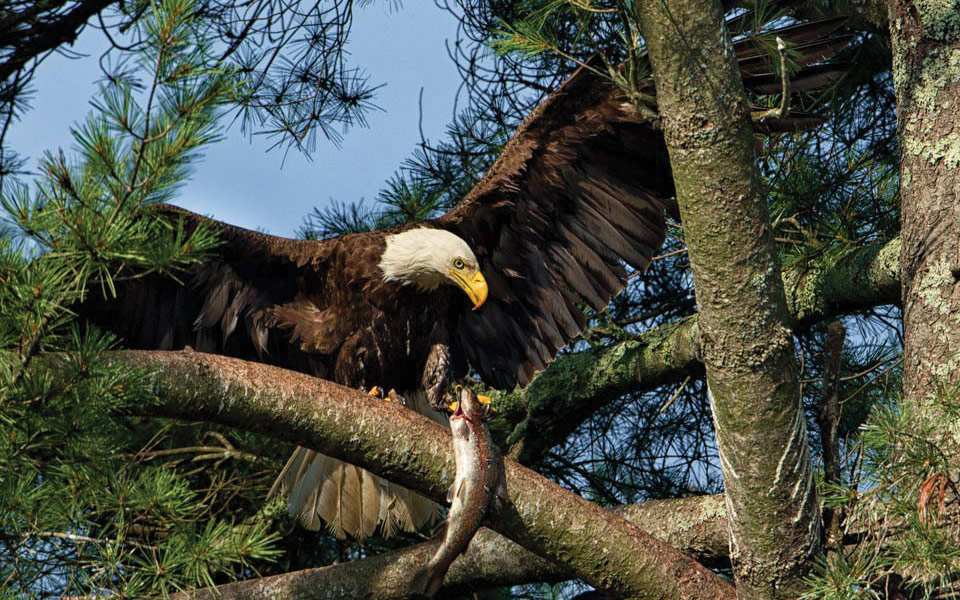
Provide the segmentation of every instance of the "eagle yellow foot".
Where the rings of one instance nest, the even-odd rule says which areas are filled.
[[[385,395],[383,389],[375,385],[369,390],[368,395],[381,399],[387,402],[396,402],[404,406],[408,405],[406,399],[391,388]]]

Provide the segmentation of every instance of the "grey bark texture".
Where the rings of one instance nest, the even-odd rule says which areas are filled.
[[[821,545],[819,512],[801,402],[788,308],[756,171],[751,118],[719,2],[698,0],[653,0],[636,4],[651,60],[664,132],[670,156],[699,309],[704,362],[711,397],[731,533],[731,554],[739,599],[794,598]]]
[[[904,345],[904,400],[923,408],[934,419],[944,418],[945,434],[955,443],[960,441],[960,425],[937,406],[945,397],[944,391],[960,385],[960,203],[960,119],[957,111],[960,104],[960,3],[955,0],[941,2],[893,0],[889,3],[894,79],[898,111],[898,131],[901,143],[900,187],[902,206],[902,278]]]

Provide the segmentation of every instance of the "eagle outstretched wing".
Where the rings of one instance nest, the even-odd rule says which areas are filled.
[[[125,279],[118,284],[115,298],[92,293],[78,310],[84,317],[117,333],[130,348],[175,349],[190,346],[197,350],[228,354],[244,358],[259,359],[309,372],[299,361],[303,357],[287,348],[289,326],[277,320],[273,309],[293,304],[301,291],[300,283],[306,273],[322,279],[336,250],[337,240],[318,242],[283,238],[228,225],[171,205],[153,205],[147,209],[150,218],[163,218],[174,227],[182,227],[187,233],[202,225],[214,231],[222,243],[204,263],[190,267],[178,280],[168,275],[154,273]]]
[[[627,284],[628,269],[645,270],[665,238],[664,212],[675,192],[663,137],[625,98],[620,89],[588,67],[581,67],[525,120],[488,173],[455,208],[432,222],[464,238],[475,251],[490,289],[489,299],[482,309],[463,316],[459,346],[485,382],[502,389],[526,384],[541,370],[585,327],[584,304],[601,311]],[[791,90],[801,91],[831,83],[845,72],[844,66],[815,64],[847,46],[850,36],[831,36],[844,22],[843,17],[785,27],[773,33],[793,45],[792,62],[798,69],[791,78]],[[734,44],[746,88],[760,94],[780,92],[780,75],[775,75],[771,57],[757,38],[747,38]],[[823,121],[814,115],[795,113],[785,118],[770,118],[757,125],[763,131],[783,131],[817,125]],[[652,96],[655,92],[652,79],[641,90]]]
[[[585,325],[583,302],[600,311],[627,284],[628,268],[645,269],[664,239],[665,227],[663,212],[673,189],[663,138],[638,113],[614,84],[582,68],[537,108],[518,130],[488,173],[454,209],[433,222],[465,239],[477,255],[490,289],[488,302],[479,310],[464,316],[459,334],[469,362],[487,383],[503,389],[526,384],[535,372],[543,368]]]

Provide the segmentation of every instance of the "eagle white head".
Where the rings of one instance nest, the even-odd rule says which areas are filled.
[[[386,237],[386,247],[379,264],[385,281],[398,281],[405,285],[414,285],[420,290],[431,291],[443,284],[452,284],[461,288],[474,303],[474,309],[479,308],[486,299],[488,291],[487,284],[479,268],[477,259],[468,244],[461,238],[447,230],[419,227]]]

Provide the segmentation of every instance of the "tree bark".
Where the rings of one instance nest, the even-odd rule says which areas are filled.
[[[226,584],[213,589],[196,590],[174,596],[172,600],[263,600],[285,598],[304,600],[400,600],[420,591],[412,588],[410,575],[425,564],[435,549],[434,543],[429,542],[362,560],[257,579]],[[573,579],[574,575],[570,570],[536,555],[489,529],[482,528],[473,539],[466,553],[456,560],[447,574],[441,592],[443,597],[462,595],[481,589],[541,582],[552,583]],[[722,496],[703,496],[682,499],[646,502],[613,510],[680,551],[715,564],[724,564],[728,546],[724,501]]]
[[[702,343],[698,315],[688,319],[654,328],[632,339],[601,348],[561,356],[529,385],[507,393],[492,391],[498,411],[497,424],[512,428],[507,439],[507,452],[522,464],[535,464],[551,448],[561,443],[600,407],[630,392],[651,391],[662,385],[681,382],[687,375],[702,375]],[[880,305],[898,303],[900,296],[900,239],[896,238],[886,243],[856,249],[784,273],[783,278],[792,327],[802,328],[824,319]]]
[[[661,0],[637,3],[641,25],[647,44],[694,277],[704,358],[730,520],[731,552],[739,599],[795,597],[820,547],[820,517],[802,407],[787,304],[755,165],[753,133],[749,110],[719,3],[700,0]]]
[[[960,238],[960,123],[956,115],[960,101],[960,1],[935,2],[892,0],[889,5],[893,56],[893,68],[898,110],[898,128],[901,144],[900,186],[902,205],[902,278],[904,337],[904,400],[924,409],[931,418],[942,420],[946,434],[956,444],[960,439],[960,425],[943,411],[944,391],[955,390],[960,381]]]
[[[155,392],[160,404],[143,405],[144,414],[212,422],[255,431],[311,448],[354,464],[441,502],[456,473],[448,430],[397,403],[384,402],[321,379],[267,365],[190,351],[123,351],[110,354],[108,360],[130,367],[148,368],[156,372]],[[576,495],[511,460],[504,461],[509,503],[492,518],[488,526],[537,554],[565,565],[572,573],[595,587],[608,589],[625,598],[734,598],[733,588],[695,560],[684,555],[623,519]]]

